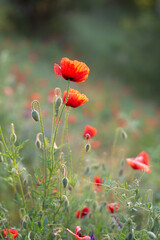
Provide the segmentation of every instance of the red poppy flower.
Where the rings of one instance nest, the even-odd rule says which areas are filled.
[[[150,167],[149,166],[149,155],[144,151],[143,151],[135,158],[127,158],[126,160],[131,167],[136,170],[139,170],[144,171],[148,173],[152,172],[151,171]]]
[[[6,239],[8,238],[6,238],[7,236],[8,231],[12,236],[12,240],[14,238],[15,239],[18,235],[18,231],[15,229],[5,229],[7,230],[3,230],[3,233]]]
[[[78,239],[91,240],[91,237],[86,235],[84,235],[80,233],[81,229],[81,227],[79,226],[77,226],[74,234],[70,229],[67,228],[67,232],[68,231],[74,236]]]
[[[86,214],[87,216],[90,211],[91,210],[87,207],[84,207],[81,212],[80,210],[76,211],[75,216],[76,214],[76,218],[82,218],[86,216]]]
[[[97,176],[94,177],[94,182],[96,186],[96,191],[99,191],[97,192],[101,191],[102,188],[101,185],[103,182],[103,178],[101,178]]]
[[[107,205],[108,210],[112,213],[113,213],[119,209],[120,208],[120,204],[119,203],[115,203],[111,202]]]
[[[89,125],[87,125],[86,124],[85,129],[83,133],[83,137],[89,139],[89,138],[93,138],[97,133],[97,129]]]
[[[77,90],[71,89],[70,88],[66,104],[66,106],[69,106],[74,108],[78,107],[82,105],[86,102],[88,102],[88,98],[83,94],[79,93]],[[63,103],[65,103],[67,92],[68,91],[65,91],[63,97]]]
[[[60,75],[66,80],[69,80],[75,82],[84,82],[87,78],[90,70],[86,64],[82,62],[80,62],[76,60],[72,61],[67,58],[62,58],[61,62],[60,63],[61,66],[57,65],[59,64],[54,64],[54,70],[55,74]]]

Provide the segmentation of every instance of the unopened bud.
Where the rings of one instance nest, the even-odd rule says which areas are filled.
[[[42,148],[41,147],[41,142],[38,140],[36,140],[35,144],[38,149]]]
[[[91,167],[87,166],[84,172],[85,175],[86,173],[86,175],[90,172],[90,168]]]
[[[123,174],[123,170],[122,167],[119,171],[119,176],[120,178]]]
[[[29,192],[27,192],[26,197],[29,199],[31,199],[31,193]]]
[[[68,181],[66,177],[65,176],[62,180],[63,186],[65,189],[67,187]]]
[[[64,205],[66,209],[69,207],[69,201],[66,195],[63,195],[64,200],[65,198]]]
[[[39,121],[39,114],[36,110],[32,110],[32,117],[35,121]]]
[[[91,147],[91,146],[88,142],[85,147],[85,151],[86,153],[90,151]]]
[[[24,179],[23,184],[24,188],[25,187],[27,183],[27,179]]]
[[[122,128],[121,130],[121,135],[124,140],[128,138],[127,134]]]
[[[41,149],[41,142],[39,138],[41,134],[42,136],[42,133],[38,133],[36,136],[35,146],[39,149]]]
[[[127,240],[133,240],[133,234],[130,232],[127,237]]]
[[[149,231],[147,233],[150,238],[152,239],[156,239],[156,236],[153,232]]]
[[[58,116],[60,105],[61,107],[62,101],[61,97],[58,97],[56,100],[55,108],[56,112],[56,118]]]

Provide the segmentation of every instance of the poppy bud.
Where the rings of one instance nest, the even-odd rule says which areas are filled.
[[[58,97],[56,100],[56,106],[55,104],[56,114],[56,118],[58,115],[59,109],[62,103],[62,101],[61,97]]]
[[[41,144],[40,140],[36,140],[35,144],[38,149],[41,149]]]
[[[69,207],[69,201],[66,195],[63,195],[64,200],[65,198],[64,205],[66,209]]]
[[[124,140],[128,138],[127,134],[122,128],[121,130],[121,135],[123,140],[124,138]]]
[[[64,177],[62,180],[63,186],[65,189],[67,186],[68,182],[67,178]]]
[[[29,199],[31,199],[31,195],[30,192],[27,192],[26,197]]]
[[[42,136],[42,133],[38,133],[36,136],[35,146],[39,149],[41,149],[41,142],[39,138],[41,134]]]
[[[133,240],[133,234],[130,232],[127,237],[127,240]]]
[[[88,142],[85,147],[85,151],[86,153],[90,151],[91,147],[91,146]]]
[[[39,114],[36,110],[32,110],[32,117],[35,121],[39,121]]]
[[[26,186],[27,182],[27,179],[24,179],[23,184],[23,186]]]
[[[91,167],[87,166],[84,172],[85,175],[86,173],[86,175],[90,172],[90,168]]]
[[[156,239],[156,236],[153,232],[149,231],[147,233],[150,238],[152,239]]]
[[[69,201],[66,197],[66,201],[65,199],[64,204],[65,208],[68,208],[69,206]]]
[[[120,178],[123,174],[123,170],[122,167],[119,171],[119,176]]]

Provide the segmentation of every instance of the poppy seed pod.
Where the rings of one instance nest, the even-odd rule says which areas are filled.
[[[68,181],[66,177],[65,176],[62,180],[63,187],[66,188],[68,183]]]
[[[32,117],[37,123],[39,120],[39,114],[36,110],[32,110]]]

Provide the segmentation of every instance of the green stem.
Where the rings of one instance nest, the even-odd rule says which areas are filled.
[[[67,93],[66,98],[61,111],[57,124],[55,129],[54,134],[52,137],[51,151],[52,155],[51,161],[53,161],[54,157],[53,155],[54,145],[56,138],[57,132],[61,118],[66,105],[69,93],[69,87],[70,81],[68,81],[67,89]],[[52,165],[53,167],[53,164]]]
[[[40,103],[36,100],[35,99],[32,103],[32,110],[34,110],[34,103],[36,103],[38,107],[39,114],[41,127],[42,133],[43,142],[44,146],[44,150],[45,166],[45,180],[44,182],[45,186],[44,193],[43,208],[44,208],[46,196],[47,190],[46,186],[47,178],[47,155],[46,146],[45,137],[43,123],[41,114]]]
[[[82,150],[82,154],[80,160],[80,168],[81,168],[84,157],[85,152],[85,148],[87,140],[85,137],[84,144]]]

